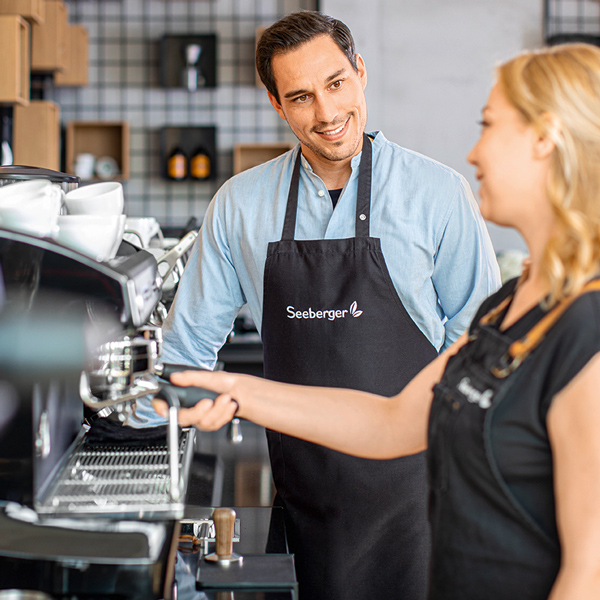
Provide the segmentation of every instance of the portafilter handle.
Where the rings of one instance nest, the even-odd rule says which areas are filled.
[[[215,535],[216,543],[215,552],[203,557],[208,561],[216,562],[226,565],[232,562],[238,562],[243,560],[242,556],[233,552],[233,545],[234,529],[236,514],[234,510],[230,508],[218,508],[213,511],[212,519],[215,527]]]
[[[155,365],[155,374],[158,376],[161,387],[171,387],[176,392],[179,399],[179,405],[186,408],[193,407],[201,400],[207,398],[214,401],[219,394],[211,390],[199,387],[192,386],[186,387],[174,386],[169,382],[170,376],[174,373],[190,370],[197,371],[207,371],[207,369],[195,366],[177,364],[165,363]]]
[[[178,406],[175,408],[190,408],[194,406],[203,399],[209,399],[213,401],[217,398],[219,394],[210,390],[193,386],[186,387],[176,386],[164,380],[158,379],[161,389],[156,396],[162,399],[164,390],[171,390],[178,396]]]

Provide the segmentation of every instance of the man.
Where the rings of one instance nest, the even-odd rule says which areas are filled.
[[[272,105],[300,141],[299,147],[278,158],[233,177],[215,194],[164,329],[164,361],[212,367],[241,307],[246,303],[263,336],[265,377],[286,382],[354,388],[392,396],[443,348],[451,344],[466,328],[479,303],[500,284],[492,246],[467,182],[450,168],[387,141],[381,132],[365,135],[367,71],[345,24],[316,12],[290,14],[265,31],[257,46],[257,67]],[[391,461],[373,461],[354,458],[274,432],[268,432],[270,458],[278,494],[276,502],[284,506],[290,551],[294,553],[302,598],[309,600],[420,600],[426,597],[429,538],[427,522],[425,460],[422,454]]]

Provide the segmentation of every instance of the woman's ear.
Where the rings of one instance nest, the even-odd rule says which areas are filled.
[[[542,119],[545,124],[545,133],[539,135],[534,145],[534,157],[540,159],[546,159],[555,149],[560,136],[562,125],[561,121],[557,116],[550,113],[545,113],[542,117]]]

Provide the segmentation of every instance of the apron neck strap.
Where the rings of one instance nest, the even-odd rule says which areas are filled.
[[[362,155],[359,170],[356,211],[355,233],[356,237],[369,237],[369,232],[371,188],[372,148],[371,141],[367,134],[363,133]],[[293,240],[295,235],[296,218],[298,205],[298,196],[301,161],[301,147],[295,161],[289,190],[282,236],[282,240]]]
[[[296,218],[298,202],[298,194],[300,173],[301,159],[302,152],[300,147],[295,161],[289,190],[282,236],[282,240],[293,240],[295,235]]]
[[[547,313],[544,317],[521,338],[512,343],[498,365],[492,366],[490,370],[495,377],[500,378],[505,378],[517,369],[523,361],[541,342],[551,328],[572,303],[583,294],[594,291],[600,291],[600,279],[595,279],[584,285],[580,292],[564,299]],[[486,314],[480,322],[485,321]]]
[[[370,212],[371,188],[372,160],[372,146],[371,141],[367,134],[363,133],[362,155],[359,170],[356,210],[355,231],[356,237],[369,237]]]

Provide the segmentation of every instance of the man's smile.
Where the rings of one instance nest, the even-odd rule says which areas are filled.
[[[348,117],[345,122],[334,129],[323,131],[316,131],[314,132],[330,141],[335,141],[344,135],[348,128],[350,118]]]

